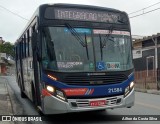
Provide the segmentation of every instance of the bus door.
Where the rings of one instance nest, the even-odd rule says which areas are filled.
[[[20,79],[21,84],[20,85],[21,88],[19,88],[23,91],[25,91],[24,80],[23,76],[24,78],[23,73],[23,43],[21,40],[20,45],[20,53],[19,64],[17,65],[21,65],[17,68],[19,68],[20,76],[19,81]]]
[[[36,101],[37,99],[36,103],[37,105],[41,105],[40,89],[40,74],[41,76],[40,71],[41,73],[40,65],[38,59],[38,54],[37,56],[38,52],[42,51],[40,49],[40,41],[37,39],[41,39],[37,37],[39,36],[36,28],[37,25],[35,24],[32,28],[32,48],[33,60],[34,74],[35,89]]]

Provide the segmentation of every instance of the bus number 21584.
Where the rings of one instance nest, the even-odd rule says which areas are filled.
[[[117,93],[122,92],[122,88],[109,88],[108,91],[108,93]]]

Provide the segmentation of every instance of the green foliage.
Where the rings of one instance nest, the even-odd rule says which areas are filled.
[[[10,42],[6,42],[2,44],[0,44],[0,53],[6,53],[8,57],[9,56],[10,56],[14,58],[15,57],[14,48],[14,44],[13,46]]]

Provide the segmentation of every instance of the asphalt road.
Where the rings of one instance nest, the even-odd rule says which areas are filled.
[[[102,124],[111,123],[126,124],[130,123],[131,124],[137,124],[141,123],[148,124],[159,124],[160,122],[160,121],[116,121],[110,121],[111,115],[112,117],[113,115],[113,120],[117,120],[118,116],[114,116],[115,115],[124,115],[125,118],[128,115],[159,115],[160,117],[160,96],[158,95],[136,92],[136,96],[135,103],[134,107],[130,108],[121,108],[110,110],[111,109],[101,112],[89,112],[75,113],[58,115],[54,115],[45,117],[46,120],[53,120],[51,121],[42,122],[42,123],[47,124],[52,124],[56,123],[61,124],[61,123],[68,124],[66,123],[72,124],[70,123],[77,124],[83,124],[81,123],[88,124],[90,123],[95,124]],[[19,104],[19,108],[18,106],[16,111],[18,111],[18,109],[22,109],[23,107],[23,114],[32,115],[39,115],[39,114],[36,110],[31,101],[27,99],[22,99],[20,96],[20,91],[15,80],[15,77],[7,76],[9,77],[6,77],[13,92],[15,97],[17,98],[13,99],[15,104]]]

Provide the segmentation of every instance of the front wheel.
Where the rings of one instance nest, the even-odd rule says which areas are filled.
[[[37,102],[35,90],[34,89],[32,84],[32,91],[33,103],[36,109],[39,114],[39,115],[43,116],[44,115],[42,111],[40,105],[39,107]]]
[[[18,79],[18,83],[20,88],[20,92],[21,98],[27,98],[26,94],[23,92],[22,84],[20,76]]]
[[[27,98],[26,94],[21,90],[20,89],[21,98]]]

